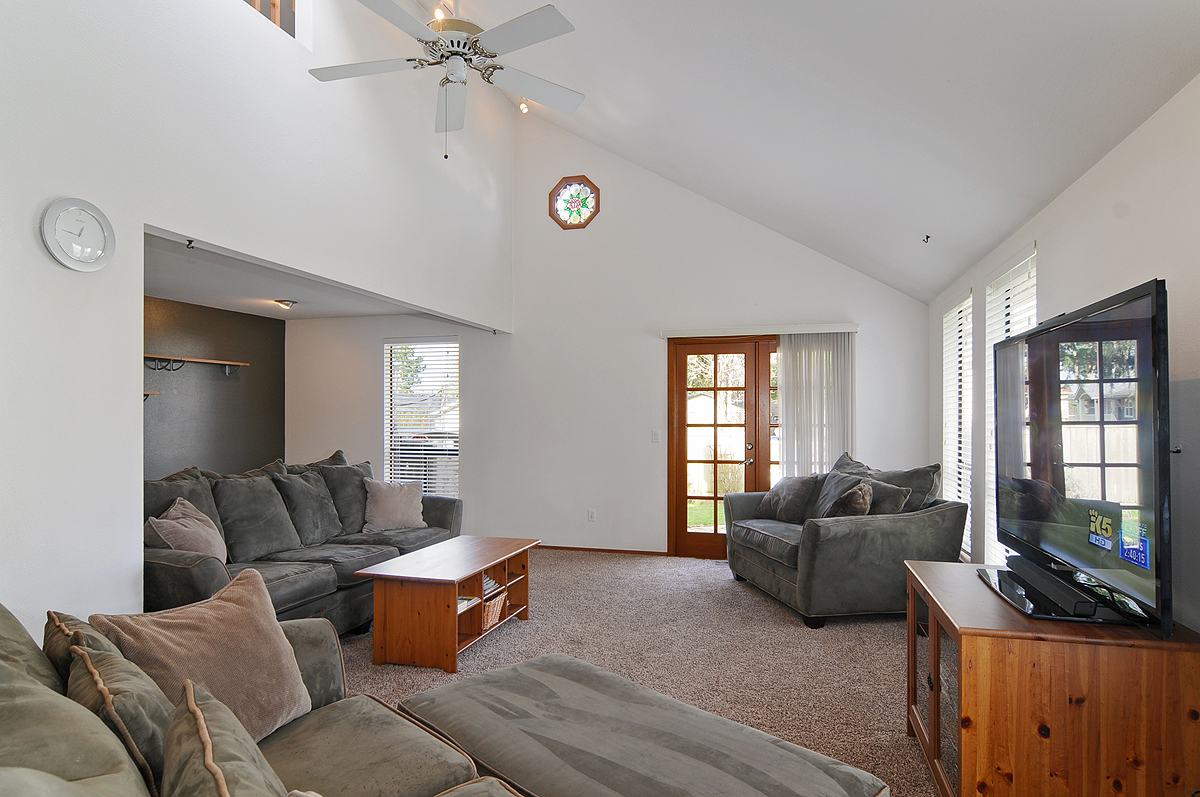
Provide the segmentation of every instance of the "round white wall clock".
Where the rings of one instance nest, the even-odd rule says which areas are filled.
[[[45,212],[42,222],[42,235],[45,245],[52,256],[64,266],[82,272],[95,272],[109,263],[115,250],[115,234],[112,226],[105,214],[94,205],[81,199],[69,198],[56,201]]]

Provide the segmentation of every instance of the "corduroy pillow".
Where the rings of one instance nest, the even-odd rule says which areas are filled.
[[[144,544],[151,548],[165,548],[207,554],[225,562],[228,554],[224,539],[214,522],[185,498],[176,499],[169,509],[158,518],[147,518],[144,527]]]
[[[92,650],[74,644],[70,649],[74,656],[67,692],[68,696],[100,717],[122,741],[141,772],[152,795],[158,795],[163,772],[165,738],[175,708],[154,681],[139,668],[118,653]]]
[[[170,724],[165,746],[165,770],[162,785],[162,797],[286,797],[287,790],[234,712],[201,686],[186,678],[181,685],[181,699]]]
[[[311,711],[311,702],[293,651],[280,626],[261,574],[249,567],[209,599],[173,609],[134,615],[92,615],[88,620],[120,649],[121,653],[150,676],[168,698],[179,703],[184,678],[203,684],[237,716],[256,742],[279,727]]]
[[[427,527],[422,515],[422,487],[420,482],[383,482],[365,477],[366,496],[364,533],[397,529],[422,528]]]
[[[817,473],[801,477],[782,477],[763,498],[755,514],[757,518],[771,519],[791,523],[801,523],[805,520],[804,511],[808,504],[819,479]]]

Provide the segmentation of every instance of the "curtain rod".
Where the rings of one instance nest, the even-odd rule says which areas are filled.
[[[687,337],[761,336],[772,335],[857,332],[859,328],[858,323],[842,323],[840,324],[816,324],[781,326],[771,326],[736,328],[684,329],[662,330],[660,335],[663,339]]]

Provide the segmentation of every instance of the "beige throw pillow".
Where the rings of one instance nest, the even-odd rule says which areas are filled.
[[[425,528],[427,525],[423,519],[421,482],[383,482],[368,478],[363,478],[367,493],[364,532],[384,531],[392,529]]]
[[[157,518],[151,517],[146,520],[144,527],[144,543],[148,548],[167,548],[211,555],[223,562],[227,560],[227,549],[224,539],[213,521],[185,498],[177,498],[163,515]]]
[[[186,678],[203,685],[235,714],[256,742],[286,723],[311,711],[311,702],[292,649],[277,620],[267,589],[259,572],[249,567],[211,598],[190,605],[152,613],[131,615],[91,615],[89,622],[108,637],[128,659],[142,668],[177,706],[182,699],[182,683]]]

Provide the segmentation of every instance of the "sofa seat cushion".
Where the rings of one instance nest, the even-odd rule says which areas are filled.
[[[100,718],[70,698],[55,691],[17,667],[0,662],[0,768],[29,768],[39,770],[65,780],[106,786],[97,794],[150,796],[144,778],[121,741]],[[28,779],[10,771],[0,789],[3,794],[29,794],[24,785]]]
[[[454,786],[474,779],[477,775],[473,762],[466,756],[375,699],[365,695],[356,695],[312,711],[284,726],[260,741],[259,748],[286,788],[310,790],[321,794],[342,797],[380,797],[384,795],[404,795],[408,797],[432,797]]]
[[[435,527],[409,529],[394,529],[375,532],[364,532],[356,534],[344,535],[331,539],[329,543],[345,545],[388,545],[398,550],[400,554],[405,554],[451,538],[451,530]]]
[[[552,654],[474,676],[407,698],[400,704],[452,739],[492,773],[535,794],[592,797],[623,795],[694,795],[876,797],[888,794],[887,785],[871,774],[754,729],[701,710],[563,654]]]
[[[765,519],[743,519],[735,522],[732,527],[731,536],[734,542],[757,551],[770,558],[792,568],[797,568],[799,546],[803,531],[803,525]]]
[[[336,591],[338,584],[337,575],[331,565],[322,563],[256,561],[247,563],[226,565],[231,578],[235,577],[245,569],[256,569],[263,578],[275,609],[277,613]]]
[[[341,545],[328,543],[278,552],[264,557],[265,561],[314,563],[332,565],[337,577],[337,585],[341,587],[363,582],[366,578],[353,575],[357,571],[396,557],[398,553],[396,549],[387,545]]]

